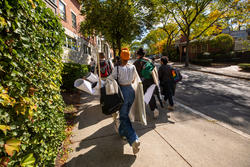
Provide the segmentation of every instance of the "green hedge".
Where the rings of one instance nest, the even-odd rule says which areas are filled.
[[[90,70],[88,69],[90,68],[89,65],[84,65],[72,63],[64,63],[64,65],[62,73],[62,79],[63,85],[61,87],[62,89],[69,90],[74,90],[74,81],[79,78],[81,78],[87,74]]]
[[[54,14],[51,9],[46,8],[45,3],[41,0],[1,0],[0,3],[0,94],[0,167],[5,165],[12,166],[33,167],[31,166],[47,167],[54,166],[55,159],[62,143],[65,137],[64,103],[60,94],[61,72],[63,66],[61,62],[62,60],[61,56],[64,36],[64,32],[59,19]]]
[[[164,56],[168,56],[169,60],[172,61],[176,62],[179,61],[179,54],[177,53],[177,49],[174,47],[169,47],[165,46],[163,50],[163,51],[162,55]]]

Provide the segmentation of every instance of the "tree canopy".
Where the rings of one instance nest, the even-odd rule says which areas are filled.
[[[114,50],[118,49],[120,54],[122,43],[129,43],[137,37],[139,37],[143,33],[145,29],[151,27],[153,24],[153,12],[147,9],[150,5],[150,1],[144,0],[143,1],[139,0],[115,0],[117,1],[111,0],[101,0],[103,1],[95,0],[85,0],[81,2],[83,6],[81,14],[85,16],[85,20],[81,24],[81,31],[83,34],[94,35],[103,35],[106,40],[111,44]]]
[[[238,29],[238,30],[242,29],[246,29],[250,28],[250,24],[249,5],[249,1],[247,0],[239,0],[241,1],[237,1],[233,7],[228,11],[223,20],[230,29]],[[234,26],[235,25],[237,26]]]
[[[162,51],[160,51],[163,44],[164,43],[163,40],[165,40],[167,36],[166,32],[160,28],[153,30],[149,32],[145,38],[143,38],[141,43],[146,46],[146,50],[147,49],[149,54],[158,54]]]
[[[221,31],[221,25],[217,24],[220,20],[226,16],[227,12],[237,4],[238,0],[233,1],[227,0],[219,0],[215,1],[211,0],[181,0],[183,1],[175,0],[156,0],[158,5],[158,16],[162,21],[162,18],[171,18],[178,26],[181,32],[187,40],[186,61],[186,66],[188,66],[189,59],[188,54],[189,41],[193,39],[198,38],[202,35],[206,34],[209,35],[214,33],[218,33],[218,31]]]

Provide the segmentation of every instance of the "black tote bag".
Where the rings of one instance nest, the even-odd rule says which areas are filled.
[[[124,102],[123,96],[121,91],[119,86],[118,89],[118,94],[108,95],[107,96],[105,87],[102,87],[101,90],[101,96],[100,101],[102,109],[102,113],[106,115],[110,115],[118,111],[119,111],[122,106]]]
[[[116,94],[108,95],[106,94],[106,90],[105,86],[101,88],[101,95],[100,102],[102,110],[102,113],[106,115],[110,115],[118,111],[119,111],[122,106],[124,102],[124,100],[119,84],[118,85],[118,93]],[[118,82],[118,77],[119,69],[117,65],[117,67],[117,80]]]

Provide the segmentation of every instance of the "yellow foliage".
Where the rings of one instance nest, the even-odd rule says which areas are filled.
[[[54,90],[58,91],[59,90],[59,86],[58,88],[57,85],[53,82],[51,81],[49,86],[50,86],[51,89]]]
[[[1,86],[0,87],[0,104],[4,107],[8,106],[12,106],[12,107],[14,106],[16,101],[15,100],[15,99],[9,96],[7,90],[5,89]]]
[[[31,3],[33,9],[35,9],[36,6],[35,5],[33,1],[32,0],[28,0],[29,2],[30,3]]]
[[[7,24],[4,18],[2,17],[0,17],[0,25],[3,26],[7,25]]]
[[[0,130],[2,130],[6,136],[7,133],[7,130],[10,130],[10,126],[4,125],[0,125]]]
[[[31,120],[34,114],[34,110],[36,113],[37,109],[37,105],[35,104],[33,99],[28,97],[22,97],[22,100],[20,102],[15,108],[17,114],[22,113],[20,114],[25,115],[26,113],[27,110],[29,115],[28,116]]]
[[[215,10],[209,14],[209,19],[212,20],[215,18],[218,18],[221,14],[222,13],[218,10]]]
[[[166,44],[166,40],[162,40],[153,45],[152,46],[155,50],[155,54],[161,54],[163,51],[164,45]]]
[[[21,144],[21,141],[17,139],[13,138],[11,139],[9,139],[4,146],[6,153],[10,156],[12,156],[14,154],[14,150],[15,151],[19,152],[19,148]]]

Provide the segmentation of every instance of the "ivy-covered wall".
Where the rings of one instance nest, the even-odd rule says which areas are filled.
[[[64,34],[60,21],[51,10],[47,8],[42,0],[1,0],[0,3],[0,166],[23,166],[21,167],[43,166],[47,167],[54,166],[55,158],[65,137],[64,128],[65,130],[65,122],[63,113],[64,103],[60,94],[61,76],[62,64],[61,57]]]

